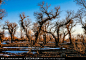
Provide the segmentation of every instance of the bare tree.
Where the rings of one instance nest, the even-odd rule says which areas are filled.
[[[64,43],[65,38],[68,34],[67,29],[66,30],[65,26],[64,26],[60,28],[60,33],[62,36],[62,40],[63,38],[62,43]]]
[[[59,42],[60,34],[60,28],[64,26],[66,26],[68,33],[65,34],[64,32],[64,37],[63,38],[67,35],[69,34],[70,43],[71,45],[71,33],[73,33],[75,31],[71,32],[72,28],[76,25],[76,22],[73,21],[76,21],[79,15],[78,12],[76,14],[71,11],[67,11],[67,14],[66,19],[62,20],[64,21],[59,21],[57,20],[56,24],[52,27],[55,27],[55,29],[54,33],[56,30],[57,36],[56,42],[58,43]],[[56,45],[58,45],[57,43]]]
[[[60,22],[57,21],[55,25],[55,30],[57,34],[57,42],[59,43],[60,34],[59,31],[60,33],[60,28],[70,23],[72,20],[70,19],[69,21],[65,22],[62,21]]]
[[[8,29],[9,33],[10,33],[11,39],[12,40],[14,39],[14,35],[18,26],[17,25],[16,23],[11,23],[7,21],[6,22],[6,23],[4,27],[2,28],[4,29]],[[12,41],[10,42],[12,43]]]
[[[55,40],[55,45],[58,46],[60,35],[59,30],[60,32],[60,28],[64,26],[65,25],[66,25],[72,21],[70,20],[67,22],[63,23],[63,21],[61,22],[55,22],[57,23],[48,30],[42,30],[42,31],[52,35]],[[55,31],[54,32],[50,31],[55,27]],[[53,24],[50,24],[50,21],[47,27],[47,28],[51,25]],[[57,34],[57,38],[54,33],[56,32]]]
[[[75,0],[75,2],[79,5],[83,6],[85,9],[82,9],[78,10],[79,15],[79,19],[80,19],[79,21],[82,25],[83,30],[84,28],[84,34],[86,34],[86,18],[85,20],[84,18],[86,17],[86,10],[85,12],[86,6],[86,0]],[[82,20],[84,19],[84,21]]]
[[[0,9],[0,20],[2,20],[2,18],[6,16],[6,11],[4,9]],[[1,44],[2,38],[4,33],[1,32],[0,35],[0,46]],[[0,7],[1,5],[3,1],[4,0],[0,0]]]
[[[1,19],[7,15],[5,9],[0,9],[0,20],[3,20]],[[0,7],[1,5],[1,4],[6,3],[4,1],[6,0],[0,0]]]
[[[75,0],[75,2],[79,5],[84,6],[82,7],[86,8],[86,0]]]
[[[23,35],[22,30],[22,28],[20,28],[21,34],[21,38],[20,36],[21,40],[23,37],[22,33]]]
[[[85,18],[85,14],[84,17],[81,13],[79,18],[81,19],[79,20],[82,25],[82,27],[84,30],[84,34],[86,34],[86,20],[84,18]],[[82,20],[84,19],[85,21]]]
[[[45,23],[42,28],[43,28],[44,31],[47,31],[49,26],[50,21],[49,23],[49,21]],[[49,35],[45,32],[41,32],[43,33],[44,45],[48,42],[45,41],[47,40],[47,35]]]
[[[70,42],[71,45],[72,43],[71,39],[71,35],[74,31],[72,33],[72,28],[76,26],[77,25],[72,23],[67,25],[66,26],[69,36]]]
[[[60,7],[55,7],[55,13],[53,15],[53,11],[48,12],[48,8],[51,6],[49,4],[49,7],[47,3],[45,7],[45,5],[43,1],[42,4],[38,4],[39,7],[40,5],[40,12],[35,12],[34,15],[36,16],[38,24],[39,24],[38,30],[35,34],[36,39],[35,37],[35,41],[34,45],[37,41],[38,37],[43,25],[44,24],[48,21],[50,20],[51,21],[53,19],[57,18],[59,15],[59,11]],[[47,17],[44,17],[45,16]]]
[[[6,16],[6,11],[4,9],[0,9],[0,20],[2,20],[2,18]]]
[[[25,20],[26,17],[27,19],[28,15],[27,18],[24,13],[20,14],[20,19],[21,17],[20,24],[22,28],[22,30],[24,30],[27,38],[30,40],[29,31],[30,25],[31,27],[30,23],[31,23],[30,19]]]
[[[4,37],[4,29],[1,33],[0,31],[0,48],[1,46],[2,48],[1,43]]]
[[[80,15],[79,13],[79,22],[81,23],[82,27],[84,30],[84,34],[86,34],[86,18],[85,20],[86,16],[86,14],[82,9],[80,10],[79,11]]]
[[[43,23],[44,25],[47,21],[51,21],[53,19],[58,18],[59,14],[59,11],[60,7],[55,7],[56,12],[55,13],[54,15],[53,12],[53,11],[48,12],[48,6],[49,8],[50,4],[49,7],[47,3],[45,7],[44,6],[44,2],[41,3],[43,4],[39,4],[40,8],[41,13],[40,11],[40,13],[36,12],[35,15],[38,21],[37,20],[39,27],[38,25],[38,30],[35,34],[36,37],[35,42],[35,44],[37,40],[40,32],[42,29]],[[60,24],[59,25],[56,21],[55,27],[56,25],[56,29],[54,30],[57,30],[57,34],[58,40],[52,32],[45,31],[43,32],[49,33],[55,38],[56,46],[58,46],[59,38],[59,31],[60,27],[64,26],[65,25],[66,25],[72,21],[70,18],[67,22]],[[44,13],[46,16],[47,17],[44,17]]]
[[[67,30],[69,35],[70,44],[72,44],[71,38],[71,34],[75,31],[72,31],[72,28],[76,26],[77,22],[77,20],[79,16],[78,12],[76,13],[73,12],[75,11],[67,11],[67,15],[65,21],[66,19],[66,22],[70,20],[72,21],[66,25]]]
[[[51,35],[55,40],[55,45],[58,46],[58,43],[57,38],[54,33],[56,32],[52,32],[52,27],[49,27],[53,24],[52,23],[48,21],[49,22],[45,25],[42,26],[47,28],[48,29],[43,28],[42,31],[47,34]],[[51,40],[51,36],[50,38],[49,42]],[[47,43],[47,42],[46,41],[46,43]]]

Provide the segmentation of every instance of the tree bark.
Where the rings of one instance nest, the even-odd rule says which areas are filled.
[[[70,44],[72,44],[71,37],[71,31],[70,33],[69,28],[67,28],[69,35]]]
[[[11,35],[11,44],[12,42],[12,33]]]
[[[62,44],[63,42],[64,44],[65,34],[64,32],[63,40]]]
[[[58,37],[57,41],[59,44],[59,31],[60,27],[58,27],[57,32],[57,39]]]

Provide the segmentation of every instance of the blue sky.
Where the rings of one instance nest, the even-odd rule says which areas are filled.
[[[51,4],[51,7],[50,8],[52,9],[57,6],[60,6],[60,11],[66,12],[64,11],[69,10],[74,10],[76,12],[79,7],[78,8],[78,4],[77,6],[75,2],[72,1],[74,0],[9,0],[4,3],[6,4],[2,4],[1,8],[6,10],[7,14],[7,16],[3,19],[4,21],[8,20],[14,22],[18,22],[20,20],[19,15],[20,14],[23,12],[25,12],[25,15],[31,16],[29,17],[33,22],[35,19],[35,18],[33,14],[35,14],[33,13],[39,10],[39,6],[37,6],[38,4],[39,3],[43,1],[49,3],[47,4]],[[64,17],[65,14],[62,13],[62,17]]]
[[[65,15],[65,11],[70,10],[74,10],[76,12],[79,8],[80,6],[77,5],[74,1],[75,0],[9,0],[4,2],[6,3],[4,4],[3,5],[2,3],[1,8],[6,10],[7,14],[7,16],[3,18],[3,22],[7,21],[7,20],[11,22],[15,22],[18,23],[20,19],[19,14],[22,14],[20,13],[25,12],[25,14],[27,17],[28,15],[32,22],[34,22],[36,20],[34,15],[34,11],[35,12],[39,11],[39,6],[37,6],[39,2],[40,3],[43,1],[49,3],[47,4],[51,4],[51,5],[50,9],[54,9],[54,7],[59,6],[60,6],[60,11],[62,11],[61,14],[61,18],[64,19]],[[76,27],[78,29],[79,29],[76,33],[80,31],[81,32],[83,31],[79,28],[81,26],[77,25],[80,26],[78,28]]]

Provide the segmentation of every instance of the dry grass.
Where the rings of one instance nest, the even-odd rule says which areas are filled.
[[[76,39],[78,40],[74,39],[72,41],[74,47],[74,51],[75,50],[81,53],[82,54],[86,53],[85,52],[85,45],[83,45],[82,39]]]

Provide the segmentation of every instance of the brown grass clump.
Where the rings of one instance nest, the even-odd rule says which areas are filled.
[[[82,54],[86,53],[85,52],[85,47],[82,42],[75,42],[74,45],[74,50],[75,50],[81,53]]]

